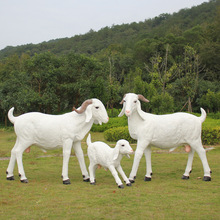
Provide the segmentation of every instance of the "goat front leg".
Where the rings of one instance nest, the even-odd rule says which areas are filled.
[[[139,166],[140,161],[143,155],[145,148],[146,145],[149,145],[143,142],[139,141],[138,141],[137,145],[137,149],[136,149],[133,163],[131,172],[129,177],[129,181],[132,183],[136,182],[133,180],[136,178],[136,174]]]
[[[74,142],[73,147],[75,151],[76,156],[78,160],[80,167],[83,177],[83,181],[88,182],[90,181],[88,172],[86,168],[84,156],[81,146],[81,142],[79,140],[78,142]]]
[[[143,180],[147,181],[151,181],[152,170],[151,157],[151,146],[147,146],[147,147],[144,151],[146,162],[146,172],[145,179]]]
[[[70,181],[68,175],[68,168],[69,160],[71,152],[72,146],[72,141],[73,140],[69,139],[65,141],[63,145],[63,163],[62,172],[63,184],[70,184]]]
[[[116,170],[114,166],[110,166],[108,167],[113,176],[115,180],[117,185],[118,185],[119,188],[124,188],[124,186],[120,179]]]
[[[125,174],[120,164],[117,168],[118,171],[122,177],[125,182],[127,186],[131,186],[131,184],[129,180]]]

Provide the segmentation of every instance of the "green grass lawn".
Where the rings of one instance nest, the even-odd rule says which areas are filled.
[[[14,171],[15,181],[7,181],[5,172],[9,162],[10,153],[15,141],[15,134],[11,131],[0,131],[0,157],[6,160],[0,160],[0,219],[111,219],[214,219],[220,219],[220,171],[219,167],[220,151],[220,146],[215,146],[215,149],[207,152],[207,156],[212,172],[212,182],[202,182],[203,172],[201,161],[196,153],[193,164],[193,170],[189,180],[182,180],[181,178],[185,170],[187,159],[187,155],[181,147],[176,150],[172,153],[153,148],[152,158],[153,174],[151,182],[144,182],[145,170],[145,159],[142,158],[137,175],[136,182],[130,187],[126,187],[123,189],[118,189],[113,177],[110,172],[103,169],[97,169],[96,174],[97,184],[94,186],[82,181],[82,176],[77,159],[74,155],[70,158],[69,169],[69,176],[71,180],[71,185],[63,185],[61,176],[62,166],[62,150],[48,151],[46,154],[36,147],[32,147],[30,153],[24,153],[23,158],[24,167],[29,183],[25,184],[20,183],[16,166]],[[124,157],[121,162],[123,168],[128,177],[131,170],[134,155],[129,159]],[[92,141],[99,140],[103,140],[103,133],[92,133]],[[85,142],[83,144],[83,150],[86,155],[87,148]],[[89,159],[85,156],[87,168],[89,164]],[[132,145],[134,151],[136,146]]]

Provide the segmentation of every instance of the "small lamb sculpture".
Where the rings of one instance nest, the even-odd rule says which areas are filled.
[[[103,142],[98,141],[92,143],[91,140],[91,135],[89,134],[87,138],[88,151],[88,155],[90,162],[89,168],[90,178],[90,184],[95,185],[95,171],[100,164],[102,166],[106,169],[110,170],[119,188],[124,188],[124,187],[120,179],[116,170],[116,168],[121,175],[127,186],[131,186],[131,184],[129,180],[125,174],[120,164],[121,158],[122,160],[123,155],[125,155],[129,158],[130,158],[129,154],[133,154],[133,150],[130,145],[129,142],[123,139],[119,140],[116,144],[115,148],[112,148]]]

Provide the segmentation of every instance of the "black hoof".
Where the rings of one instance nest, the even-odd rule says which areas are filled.
[[[130,183],[135,183],[135,180],[133,180],[129,179]]]
[[[28,180],[26,179],[22,180],[19,180],[23,183],[28,183]]]
[[[126,184],[126,186],[133,186],[131,185],[133,184],[130,183]]]
[[[84,182],[90,182],[90,178],[86,179],[83,179]]]
[[[94,182],[90,182],[91,185],[96,185],[96,183]]]
[[[203,179],[203,181],[211,181],[211,177],[208,176],[204,176]]]
[[[15,180],[14,177],[15,176],[10,176],[12,177],[7,177],[7,180]]]
[[[123,183],[122,185],[119,185],[118,188],[123,189],[124,187]]]
[[[63,183],[63,184],[67,185],[71,184],[70,179],[66,179],[68,180],[64,180]]]
[[[189,176],[187,176],[183,175],[182,178],[184,180],[188,180],[189,178]]]
[[[150,177],[146,177],[145,175],[144,181],[151,181],[151,178]]]

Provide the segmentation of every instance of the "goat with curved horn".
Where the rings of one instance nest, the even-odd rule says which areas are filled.
[[[88,105],[92,104],[92,100],[90,99],[87,100],[82,103],[82,104],[80,109],[78,111],[74,106],[72,110],[77,112],[78,114],[82,114],[84,111],[85,113],[85,111],[88,106]]]

